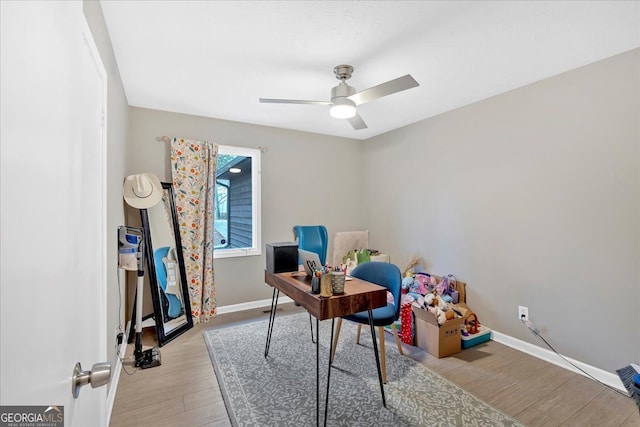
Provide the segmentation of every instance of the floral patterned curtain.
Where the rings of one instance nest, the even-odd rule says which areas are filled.
[[[218,146],[210,141],[199,141],[173,138],[171,144],[171,164],[176,206],[185,263],[185,268],[194,323],[205,322],[216,314],[213,259],[213,245],[214,197]]]

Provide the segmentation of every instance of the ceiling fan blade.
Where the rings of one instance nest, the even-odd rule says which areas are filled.
[[[359,105],[391,94],[409,89],[420,85],[411,75],[407,74],[407,75],[394,79],[370,88],[363,90],[348,97],[351,100],[357,105]]]
[[[300,100],[282,99],[259,98],[259,103],[270,103],[293,104],[302,104],[323,105],[331,105],[331,102],[325,101]]]
[[[366,129],[367,127],[361,116],[357,113],[354,117],[350,118],[347,119],[354,129],[357,130]]]

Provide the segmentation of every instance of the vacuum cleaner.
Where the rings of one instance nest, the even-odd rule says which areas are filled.
[[[618,374],[623,384],[628,391],[630,396],[635,399],[637,405],[640,411],[640,365],[633,363],[627,366],[616,371]]]
[[[120,226],[118,232],[118,253],[119,267],[128,271],[137,271],[136,302],[135,346],[134,350],[135,366],[144,369],[155,367],[161,365],[161,360],[160,349],[156,347],[143,351],[141,342],[142,330],[142,319],[144,272],[144,253],[143,230],[144,229],[126,226]]]

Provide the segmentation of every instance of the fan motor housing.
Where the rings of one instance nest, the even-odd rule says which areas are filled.
[[[331,93],[331,98],[332,102],[335,98],[345,98],[356,93],[355,88],[347,84],[343,80],[339,85],[332,88]]]

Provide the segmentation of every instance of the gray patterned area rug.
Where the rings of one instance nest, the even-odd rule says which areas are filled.
[[[315,368],[316,348],[311,339],[308,313],[276,316],[268,359],[263,357],[267,332],[268,319],[225,328],[207,330],[203,333],[231,421],[234,426],[311,426],[316,424],[316,373]],[[516,421],[456,386],[407,356],[401,356],[394,345],[387,345],[387,383],[385,387],[387,407],[383,408],[369,328],[363,328],[360,345],[355,343],[356,325],[345,321],[342,326],[339,342],[332,370],[327,425],[336,426],[520,426]],[[331,321],[321,321],[320,328],[321,423],[323,414]]]

